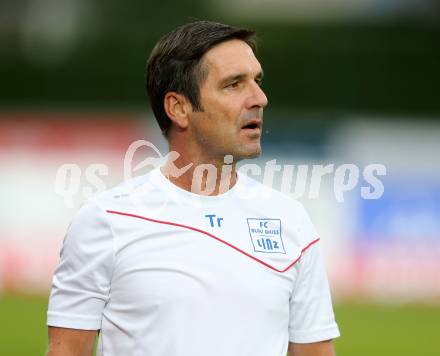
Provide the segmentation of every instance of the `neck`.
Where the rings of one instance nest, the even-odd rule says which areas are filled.
[[[237,181],[236,162],[231,159],[228,160],[223,157],[210,157],[196,149],[191,150],[191,148],[183,144],[169,143],[169,149],[170,153],[167,161],[161,169],[162,173],[175,185],[185,190],[202,195],[217,195],[225,193],[235,185]],[[225,156],[231,158],[232,156]]]

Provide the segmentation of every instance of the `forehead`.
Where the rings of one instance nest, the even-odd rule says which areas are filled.
[[[202,60],[208,71],[208,80],[220,79],[231,74],[242,74],[254,76],[258,74],[261,70],[261,66],[254,54],[250,46],[243,41],[234,39],[219,44],[210,49],[204,56]]]

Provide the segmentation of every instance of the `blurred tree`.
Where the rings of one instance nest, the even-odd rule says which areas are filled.
[[[255,28],[261,38],[260,55],[266,74],[264,87],[274,108],[316,113],[368,113],[440,116],[440,101],[438,95],[440,48],[438,42],[440,27],[434,23],[428,26],[421,23],[399,22],[377,24],[343,23],[338,24],[255,21],[233,19],[209,7],[210,3],[199,0],[185,0],[174,2],[133,0],[128,3],[114,0],[28,0],[8,8],[15,20],[0,28],[0,73],[3,82],[0,88],[0,107],[53,106],[90,106],[143,108],[147,106],[143,81],[146,58],[158,38],[178,25],[196,19],[210,19]]]

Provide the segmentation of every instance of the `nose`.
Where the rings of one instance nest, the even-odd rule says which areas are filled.
[[[249,106],[250,108],[254,107],[263,108],[268,105],[268,100],[265,94],[260,85],[259,85],[255,82],[253,82],[251,86],[249,98]]]

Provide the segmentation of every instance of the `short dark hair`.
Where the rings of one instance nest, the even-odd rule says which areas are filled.
[[[171,125],[171,121],[164,109],[164,97],[167,92],[174,91],[185,96],[190,102],[195,110],[203,111],[200,102],[200,85],[206,77],[207,73],[201,65],[201,58],[206,52],[216,45],[227,40],[236,39],[242,40],[249,45],[254,53],[256,52],[256,44],[255,31],[208,21],[196,21],[179,27],[162,37],[157,43],[153,49],[148,60],[146,70],[146,90],[149,97],[152,110],[165,137]]]

